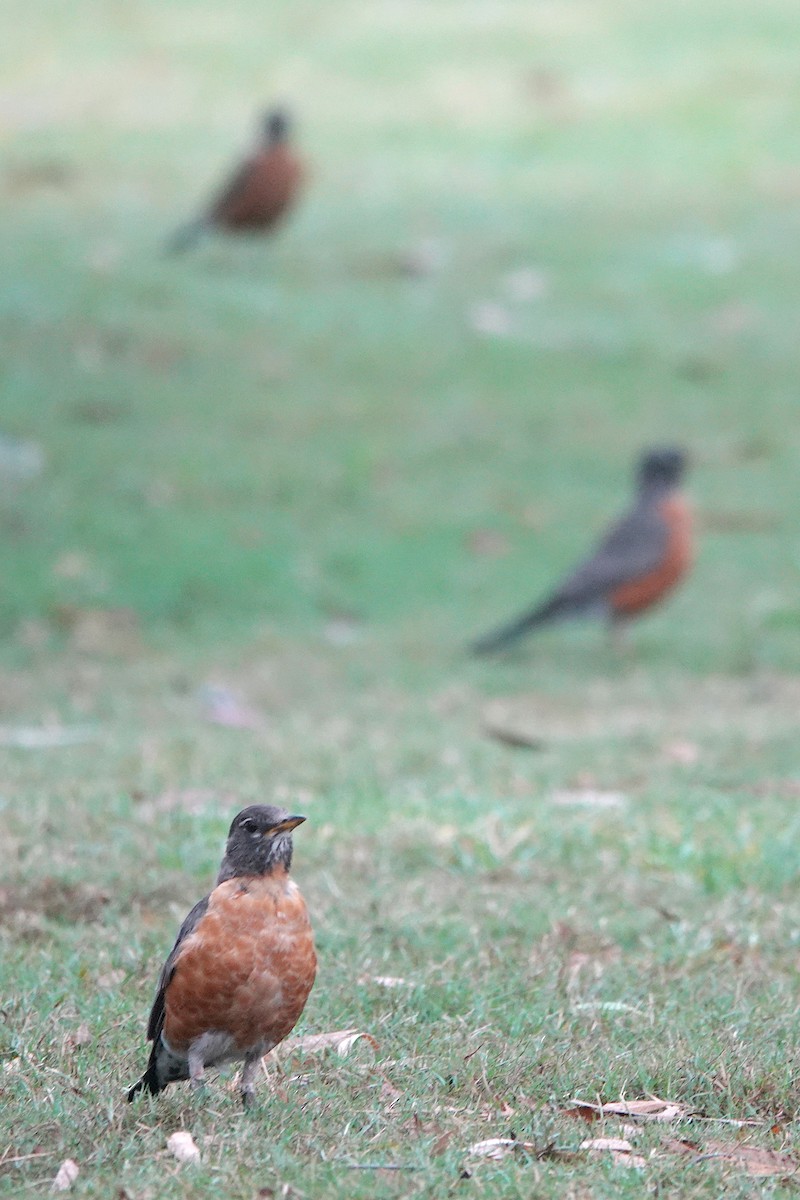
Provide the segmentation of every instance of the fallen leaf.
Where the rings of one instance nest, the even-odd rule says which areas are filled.
[[[753,306],[737,300],[723,305],[711,311],[708,315],[708,325],[712,332],[723,337],[739,335],[752,329],[757,325],[761,313]]]
[[[519,303],[529,302],[542,299],[548,294],[549,284],[547,274],[540,269],[529,267],[521,267],[506,274],[502,281],[503,288],[510,300]]]
[[[72,746],[95,739],[99,736],[98,730],[89,726],[74,726],[70,727],[58,726],[40,727],[28,726],[0,727],[0,746],[37,750]]]
[[[87,256],[86,261],[92,271],[101,275],[105,275],[112,271],[121,258],[122,252],[120,245],[116,242],[109,239],[95,245]]]
[[[383,1077],[381,1083],[381,1101],[390,1108],[394,1106],[403,1093],[388,1078]]]
[[[9,164],[6,168],[3,184],[7,191],[14,192],[37,188],[61,188],[67,186],[73,179],[75,172],[74,165],[65,159],[53,158],[43,158],[38,160],[23,161]]]
[[[382,987],[390,989],[408,986],[414,986],[413,981],[400,977],[378,975],[378,976],[363,975],[359,979],[359,983],[374,983]]]
[[[679,233],[671,237],[666,247],[666,255],[671,264],[695,271],[701,270],[712,276],[721,276],[729,273],[738,265],[740,254],[736,242],[729,238],[713,234],[703,234]]]
[[[184,1163],[196,1162],[200,1160],[200,1152],[191,1134],[186,1131],[174,1131],[167,1140],[167,1148],[179,1162]]]
[[[790,1156],[770,1149],[747,1145],[732,1144],[717,1142],[711,1142],[706,1144],[699,1156],[700,1160],[717,1159],[740,1166],[750,1175],[758,1177],[777,1176],[786,1176],[794,1174],[798,1171],[798,1162]]]
[[[572,1005],[572,1010],[576,1012],[584,1011],[627,1012],[642,1016],[642,1010],[623,1001],[592,1001],[588,1002],[577,1002]],[[571,974],[574,974],[576,965],[580,968],[581,963],[575,964],[575,960],[582,956],[574,955],[571,959],[570,966]]]
[[[571,1115],[584,1115],[584,1111],[592,1114],[588,1119],[610,1116],[617,1116],[646,1121],[672,1122],[685,1119],[690,1113],[688,1106],[675,1102],[665,1101],[654,1096],[648,1099],[628,1101],[622,1100],[598,1104],[577,1100],[569,1101],[575,1107],[569,1111]]]
[[[116,401],[108,398],[97,397],[80,400],[73,405],[70,411],[71,418],[77,422],[95,425],[112,423],[123,419],[126,414],[126,409]],[[85,568],[81,566],[78,570],[71,572],[66,568],[71,557],[74,557],[75,552],[67,552],[53,567],[54,574],[67,578],[78,578],[86,572],[88,561]],[[103,364],[99,361],[98,367]]]
[[[183,345],[179,342],[174,342],[161,338],[157,338],[143,344],[143,359],[147,366],[155,370],[168,371],[184,358],[185,352]]]
[[[123,982],[126,977],[125,971],[121,969],[114,969],[97,976],[96,982],[98,987],[111,990],[115,989]]]
[[[80,1171],[78,1164],[73,1159],[67,1159],[62,1162],[56,1175],[52,1183],[52,1189],[58,1191],[65,1191],[70,1190],[78,1178]]]
[[[665,745],[663,751],[664,758],[668,761],[680,765],[691,766],[698,762],[700,757],[700,749],[697,744],[686,740],[676,740]]]
[[[571,97],[567,83],[563,75],[546,66],[538,66],[526,73],[523,81],[525,89],[534,101],[543,107],[553,110],[562,110],[561,115],[565,115],[570,107]]]
[[[44,451],[38,443],[18,438],[5,434],[0,434],[0,483],[7,484],[24,483],[40,475],[44,469],[45,463]]]
[[[78,651],[84,654],[106,657],[132,657],[140,654],[142,646],[138,615],[131,608],[84,608],[73,605],[58,605],[53,610],[53,616],[57,623],[70,634],[70,644]]]
[[[500,531],[489,528],[481,528],[473,530],[468,536],[466,544],[469,552],[474,555],[493,558],[506,556],[510,550],[510,543],[508,537]]]
[[[800,796],[800,779],[767,780],[752,785],[748,790],[757,795],[774,795],[778,797],[792,799]]]
[[[503,744],[516,749],[543,750],[546,746],[545,740],[533,732],[522,727],[486,720],[483,726],[483,731],[486,736]]]
[[[201,689],[200,696],[206,719],[211,723],[231,728],[258,729],[263,723],[261,717],[251,708],[241,701],[231,689],[222,685],[208,685]]]
[[[354,644],[363,639],[363,622],[357,617],[346,614],[341,614],[330,618],[326,623],[323,632],[325,639],[329,644],[342,647]]]
[[[175,485],[168,480],[161,478],[156,478],[149,481],[143,488],[143,495],[148,504],[156,508],[163,508],[175,502],[178,493]]]
[[[371,1034],[355,1029],[350,1029],[313,1035],[305,1035],[287,1039],[282,1044],[282,1051],[294,1051],[298,1050],[308,1053],[313,1053],[328,1049],[334,1049],[342,1057],[347,1057],[355,1043],[361,1039],[366,1040],[374,1050],[378,1049],[378,1042]]]
[[[62,553],[52,566],[52,573],[55,578],[67,580],[78,580],[90,574],[92,570],[92,564],[88,554],[82,551],[70,550]]]
[[[608,965],[619,960],[621,953],[620,947],[614,943],[606,943],[575,932],[572,939],[566,938],[567,945],[571,941],[574,948],[570,950],[565,963],[567,970],[567,988],[571,995],[579,985],[583,973],[590,973],[593,978],[599,979]],[[630,1011],[640,1015],[640,1009],[621,1001],[591,1001],[587,1002],[573,1002],[574,1011],[586,1010]]]
[[[619,1153],[628,1153],[632,1152],[633,1148],[630,1142],[625,1139],[605,1137],[587,1139],[580,1143],[580,1149],[595,1151],[615,1151]]]
[[[483,1157],[498,1161],[517,1151],[529,1151],[533,1152],[535,1148],[533,1143],[522,1142],[512,1138],[502,1138],[496,1137],[480,1141],[468,1147],[467,1153],[476,1157]]]
[[[551,802],[557,806],[572,807],[584,807],[602,809],[622,808],[627,802],[627,797],[620,792],[602,791],[591,789],[558,791],[551,794]]]
[[[451,1130],[440,1135],[433,1144],[430,1149],[430,1157],[434,1158],[443,1154],[451,1142],[455,1132]]]
[[[99,920],[110,899],[110,893],[87,883],[71,884],[45,874],[37,880],[30,880],[24,885],[17,887],[0,887],[0,914],[12,914],[26,911],[39,913],[50,920],[78,923],[89,923]]]
[[[686,1139],[681,1139],[667,1138],[661,1144],[663,1149],[669,1152],[683,1154],[698,1154],[701,1150],[699,1143],[693,1142]]]
[[[495,302],[484,302],[473,305],[469,312],[469,323],[475,332],[485,336],[496,337],[509,337],[513,330],[513,323],[511,315],[505,307]]]
[[[593,1154],[610,1154],[613,1161],[618,1165],[622,1165],[631,1168],[640,1168],[646,1165],[645,1158],[634,1153],[631,1143],[625,1139],[617,1138],[594,1138],[586,1140],[580,1144],[580,1149],[585,1150]]]
[[[40,650],[47,646],[51,640],[53,632],[49,622],[36,617],[28,617],[21,620],[14,631],[14,636],[19,645],[31,650]]]
[[[441,240],[433,237],[424,237],[397,256],[397,268],[404,274],[414,277],[424,277],[442,269],[446,256],[445,245]]]
[[[91,1031],[88,1023],[83,1022],[73,1031],[67,1035],[66,1043],[69,1048],[74,1049],[89,1045],[93,1040]]]

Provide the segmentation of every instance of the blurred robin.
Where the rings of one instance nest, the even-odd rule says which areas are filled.
[[[597,616],[609,619],[613,630],[661,600],[687,574],[693,559],[691,511],[679,488],[686,466],[686,452],[675,447],[648,451],[639,463],[637,494],[631,510],[612,527],[591,556],[575,569],[551,596],[515,620],[473,643],[472,649],[475,654],[487,654],[506,649],[524,635],[542,625],[566,618]]]
[[[128,1101],[144,1090],[156,1094],[173,1082],[188,1079],[196,1087],[203,1085],[205,1068],[243,1060],[239,1087],[244,1107],[250,1106],[254,1093],[254,1076],[261,1058],[289,1034],[301,1015],[316,977],[316,953],[306,905],[298,888],[289,875],[293,849],[291,831],[306,819],[272,806],[255,805],[244,809],[233,819],[215,888],[192,908],[161,971],[146,1035],[153,1044],[145,1074],[128,1092]]]
[[[265,232],[271,230],[295,203],[305,176],[303,165],[289,144],[290,118],[284,110],[276,109],[266,114],[260,144],[251,156],[243,161],[218,196],[203,215],[178,230],[166,244],[167,253],[177,253],[192,248],[206,232],[217,229],[232,232]]]

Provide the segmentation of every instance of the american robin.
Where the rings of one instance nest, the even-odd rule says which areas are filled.
[[[297,886],[289,876],[293,848],[291,831],[306,819],[273,806],[255,805],[243,809],[233,820],[215,888],[190,910],[161,972],[146,1035],[153,1044],[146,1072],[128,1092],[129,1102],[143,1089],[156,1094],[172,1082],[189,1079],[195,1088],[202,1086],[205,1068],[243,1059],[239,1088],[244,1106],[249,1107],[254,1094],[253,1080],[260,1059],[290,1033],[302,1013],[316,976],[316,953],[306,905]]]
[[[295,202],[303,182],[305,173],[302,163],[291,147],[288,139],[290,120],[286,111],[276,109],[266,114],[260,143],[254,152],[242,162],[218,196],[203,215],[179,229],[167,243],[166,253],[177,253],[192,248],[205,233],[215,229],[233,232],[264,232],[273,228]]]
[[[591,556],[574,570],[549,598],[508,624],[473,643],[474,654],[487,654],[506,649],[528,632],[548,622],[574,617],[597,616],[608,618],[614,628],[662,599],[685,575],[693,559],[691,510],[679,487],[686,465],[686,453],[677,447],[647,451],[639,462],[636,498],[629,512],[613,525]]]

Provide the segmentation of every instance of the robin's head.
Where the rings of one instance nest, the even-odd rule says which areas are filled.
[[[268,874],[275,866],[282,866],[288,870],[292,859],[292,830],[305,820],[305,816],[293,815],[281,808],[268,805],[252,805],[239,812],[231,824],[218,882],[234,877]]]
[[[264,136],[269,143],[273,144],[285,141],[288,135],[290,126],[290,117],[286,110],[278,108],[268,111],[264,118]]]
[[[683,476],[687,463],[687,454],[681,447],[664,447],[648,451],[641,458],[638,470],[639,485],[643,488],[667,488],[677,486]]]

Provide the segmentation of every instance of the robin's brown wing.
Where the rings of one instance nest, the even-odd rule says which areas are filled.
[[[162,968],[158,982],[156,995],[148,1021],[147,1036],[148,1040],[154,1041],[159,1037],[163,1027],[165,1014],[165,1000],[167,988],[174,973],[181,945],[185,940],[197,927],[208,909],[209,899],[208,894],[192,908],[182,924],[174,945]]]

